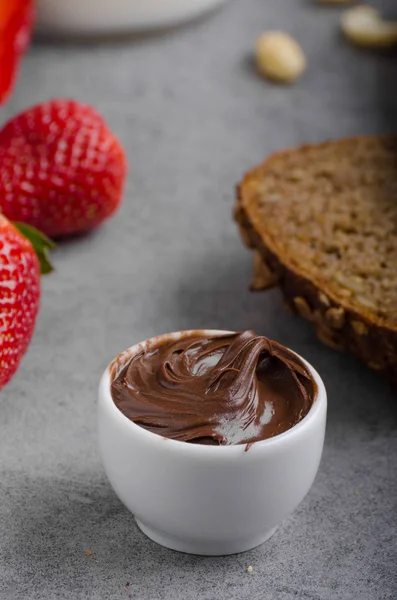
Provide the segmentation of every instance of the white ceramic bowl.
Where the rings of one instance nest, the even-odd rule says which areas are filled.
[[[192,19],[221,4],[227,0],[37,0],[38,16],[37,30],[49,34],[72,34],[83,35],[124,33],[136,30],[144,30],[177,25],[185,21]]]
[[[134,515],[141,530],[155,542],[172,549],[189,553],[207,555],[225,555],[252,549],[270,537],[279,523],[293,511],[307,494],[315,478],[321,458],[325,433],[327,400],[325,387],[318,373],[305,361],[317,383],[318,395],[309,412],[295,427],[273,438],[254,443],[246,452],[246,445],[222,446],[206,446],[167,439],[141,428],[123,415],[113,402],[110,391],[111,375],[115,376],[134,354],[144,349],[148,342],[142,342],[120,355],[104,373],[99,387],[99,444],[105,470],[111,484],[119,498]],[[190,332],[176,332],[165,337],[176,340]],[[208,330],[203,333],[221,335],[229,332]]]

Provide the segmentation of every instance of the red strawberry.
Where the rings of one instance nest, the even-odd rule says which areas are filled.
[[[51,237],[80,233],[95,228],[114,212],[120,204],[126,173],[126,158],[120,143],[94,108],[71,100],[54,100],[33,107],[18,115],[8,122],[0,132],[0,205],[3,212],[10,220],[29,223]]]
[[[31,238],[38,251],[40,259],[36,254],[32,244],[19,230],[4,217],[0,214],[0,389],[8,382],[18,368],[20,361],[28,346],[33,332],[40,299],[40,263],[44,267],[44,271],[49,271],[49,264],[45,259],[45,248],[52,245],[50,241],[40,236],[39,232],[25,225],[20,229]]]
[[[13,83],[16,76],[20,60],[29,45],[34,13],[33,0],[0,0],[0,104],[4,102],[12,88]]]

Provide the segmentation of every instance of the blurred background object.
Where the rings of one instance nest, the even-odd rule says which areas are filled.
[[[66,0],[37,0],[38,12],[38,30],[42,33],[53,35],[58,33],[63,35],[71,34],[84,35],[125,33],[131,31],[143,30],[173,26],[194,18],[224,3],[227,0]]]
[[[6,100],[10,92],[14,82],[19,65],[20,59],[29,46],[31,29],[32,29],[34,13],[34,4],[33,0],[0,0],[0,105]]]

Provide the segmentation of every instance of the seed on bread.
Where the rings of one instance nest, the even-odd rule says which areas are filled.
[[[370,361],[368,364],[369,367],[374,370],[382,370],[382,364],[376,361]]]
[[[295,297],[294,300],[294,304],[299,314],[303,317],[308,320],[313,320],[313,312],[305,299],[301,297]]]
[[[268,289],[275,286],[277,282],[277,277],[271,270],[263,259],[258,251],[254,251],[254,265],[253,263],[254,278],[250,288],[253,290],[263,290]]]
[[[362,322],[361,321],[353,320],[351,323],[351,325],[355,331],[358,335],[366,335],[368,332],[368,327]]]
[[[256,62],[259,72],[267,78],[280,83],[291,83],[303,74],[306,68],[306,58],[301,47],[291,35],[281,31],[271,31],[262,34],[257,40],[256,45]]]
[[[359,293],[365,291],[365,285],[362,278],[358,276],[347,276],[341,273],[336,273],[335,278],[338,282],[338,283],[352,292],[356,292]]]
[[[327,321],[332,327],[336,329],[340,329],[344,326],[345,322],[345,310],[341,307],[332,307],[327,310],[325,314]]]
[[[321,291],[318,295],[318,299],[320,303],[321,304],[325,307],[329,307],[330,305],[330,301],[328,297],[322,292]]]
[[[305,178],[305,172],[303,169],[299,169],[295,168],[290,171],[287,175],[288,179],[293,182],[299,181]]]
[[[336,335],[335,332],[328,328],[324,325],[318,325],[316,329],[316,333],[319,339],[326,345],[336,350],[342,350],[343,346],[340,340]]]
[[[368,309],[372,311],[376,311],[377,309],[377,304],[373,301],[371,300],[367,297],[360,294],[357,294],[355,297],[356,302],[357,302],[363,307]]]

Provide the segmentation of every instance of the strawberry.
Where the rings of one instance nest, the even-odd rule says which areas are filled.
[[[0,104],[6,100],[12,88],[13,83],[16,76],[20,60],[29,45],[34,15],[34,4],[33,0],[0,0],[0,7]]]
[[[46,258],[46,248],[52,246],[51,242],[27,225],[11,224],[4,216],[0,215],[0,389],[8,382],[18,368],[20,361],[28,346],[33,332],[40,299],[40,264],[44,272],[50,270],[50,266]],[[32,243],[27,239],[26,234],[32,239]]]
[[[10,120],[0,132],[0,204],[2,211],[10,220],[28,223],[51,237],[57,237],[79,233],[95,228],[113,213],[120,204],[126,173],[126,159],[123,149],[98,112],[90,106],[71,100],[52,100],[28,109]]]

